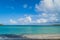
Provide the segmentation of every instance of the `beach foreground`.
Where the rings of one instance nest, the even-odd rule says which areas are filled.
[[[30,35],[26,34],[28,35],[23,35],[11,34],[1,34],[0,36],[0,40],[60,40],[60,34],[28,34]]]
[[[26,37],[32,39],[60,39],[60,34],[38,34],[34,35],[23,35]]]

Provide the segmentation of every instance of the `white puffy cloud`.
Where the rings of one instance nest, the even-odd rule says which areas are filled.
[[[37,23],[47,23],[49,21],[46,19],[40,18],[42,19],[37,19]]]
[[[48,16],[46,13],[42,13],[43,18],[44,17],[48,17]]]
[[[10,23],[13,24],[21,24],[25,25],[28,24],[26,25],[31,24],[43,24],[41,23],[45,24],[49,22],[54,22],[59,20],[56,18],[56,14],[51,14],[47,15],[46,13],[41,13],[43,14],[31,15],[23,15],[23,17],[18,18],[16,21],[12,19],[10,19]]]
[[[15,20],[11,19],[8,21],[12,24],[16,24],[17,22]]]
[[[35,5],[35,7],[37,11],[40,11],[47,12],[45,11],[50,12],[54,12],[58,10],[59,12],[60,8],[60,0],[41,0],[40,3]]]
[[[45,23],[45,24],[50,22],[54,22],[53,23],[58,21],[58,17],[60,10],[59,12],[60,8],[60,3],[59,5],[60,1],[60,0],[44,0],[40,1],[40,3],[35,5],[35,9],[37,13],[39,13],[41,14],[33,15],[24,15],[24,16],[17,19],[17,21],[10,19],[10,22],[13,23],[28,24],[38,24]],[[30,7],[26,4],[25,3],[23,7],[25,8],[29,7],[27,8],[33,8],[31,7]],[[41,13],[41,12],[42,12],[43,13]]]
[[[38,13],[43,12],[41,16],[43,18],[48,19],[48,22],[55,22],[59,20],[57,20],[59,13],[60,8],[59,10],[60,6],[60,2],[59,4],[60,0],[43,0],[41,1],[40,2],[40,3],[35,5],[35,8]]]
[[[44,13],[40,15],[38,14],[39,15],[34,15],[30,16],[32,15],[28,16],[26,15],[23,19],[23,17],[18,19],[18,22],[22,24],[38,24],[45,23],[49,22],[48,19],[43,18],[44,15],[44,17],[48,15]],[[41,17],[41,18],[40,19],[40,17]]]
[[[49,9],[54,7],[53,2],[53,0],[44,0],[43,3],[44,1],[44,6],[48,9]]]
[[[26,20],[29,22],[33,21],[32,20],[30,16],[29,16],[25,18],[27,19]]]
[[[23,23],[24,24],[29,23],[27,24],[31,23],[32,19],[30,16],[25,16],[27,17],[21,18],[18,19],[19,23]]]
[[[40,12],[40,11],[48,13],[48,12],[52,12],[56,9],[53,8],[55,8],[52,0],[42,0],[40,3],[35,5],[36,10]]]

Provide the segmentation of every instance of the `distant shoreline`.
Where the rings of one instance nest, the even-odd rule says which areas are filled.
[[[60,26],[60,25],[0,25],[1,26]]]
[[[43,25],[8,25],[0,24],[0,26],[60,26],[60,24],[55,24],[45,25],[41,24]]]
[[[3,24],[0,24],[1,27]]]

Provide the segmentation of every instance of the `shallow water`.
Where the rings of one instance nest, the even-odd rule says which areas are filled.
[[[41,26],[33,25],[35,26],[31,25],[19,25],[21,26],[14,25],[10,26],[6,25],[7,26],[0,26],[0,34],[60,34],[60,26]]]

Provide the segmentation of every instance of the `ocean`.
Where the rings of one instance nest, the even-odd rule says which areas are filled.
[[[60,26],[46,26],[34,25],[7,25],[3,26],[0,26],[0,34],[20,34],[18,35],[22,34],[20,35],[25,34],[60,34]]]

